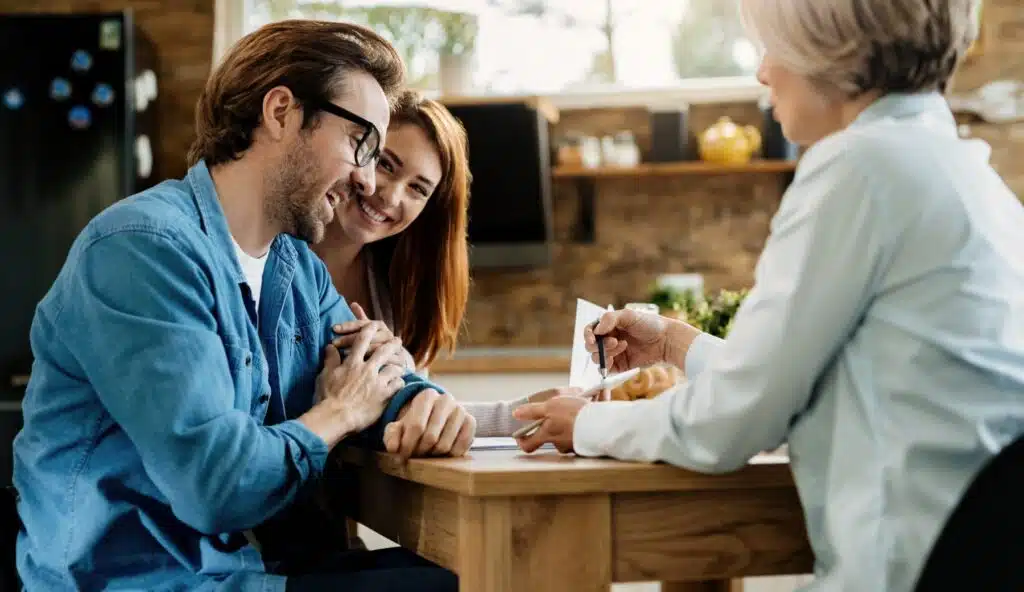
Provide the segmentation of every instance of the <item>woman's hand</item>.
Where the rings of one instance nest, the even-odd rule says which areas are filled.
[[[517,438],[517,443],[523,451],[529,453],[536,450],[545,443],[552,443],[560,452],[567,453],[572,452],[575,421],[582,408],[591,403],[584,398],[576,396],[556,396],[542,403],[533,403],[521,406],[514,411],[515,419],[522,421],[544,420],[540,427],[530,435]]]
[[[541,403],[558,396],[579,396],[583,394],[583,390],[579,388],[566,386],[564,387],[551,388],[531,394],[527,398],[527,403]]]
[[[354,343],[357,336],[362,329],[371,325],[376,326],[376,332],[373,339],[369,345],[368,354],[372,354],[379,347],[386,343],[397,342],[399,347],[395,354],[387,359],[386,364],[392,364],[411,372],[415,370],[415,363],[411,355],[401,344],[401,339],[394,335],[384,322],[369,319],[362,307],[357,303],[352,303],[350,307],[357,320],[335,325],[333,331],[340,336],[333,340],[332,344],[339,349],[347,349]]]
[[[671,320],[659,315],[625,309],[604,313],[596,326],[590,325],[584,330],[585,346],[595,362],[599,361],[596,336],[603,336],[606,366],[615,373],[664,362],[682,367],[690,344],[701,332],[697,329],[680,321]],[[677,351],[683,355],[674,355]]]
[[[527,403],[542,403],[559,396],[572,397],[586,397],[590,400],[602,401],[611,399],[608,389],[604,389],[600,392],[596,393],[586,393],[582,388],[565,386],[563,387],[551,388],[531,394],[527,398]]]

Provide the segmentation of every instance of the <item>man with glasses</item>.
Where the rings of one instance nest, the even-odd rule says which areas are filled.
[[[374,341],[375,325],[366,323],[355,344],[344,353],[332,346],[334,325],[356,319],[334,288],[324,266],[307,245],[321,240],[339,201],[374,192],[374,167],[389,120],[389,100],[401,89],[403,66],[395,50],[376,34],[350,24],[290,20],[265,27],[238,42],[210,78],[197,106],[197,132],[187,176],[125,199],[97,216],[78,237],[56,282],[39,305],[30,333],[36,362],[24,401],[25,426],[14,442],[14,476],[23,528],[18,537],[18,570],[27,589],[236,590],[456,590],[455,575],[402,551],[349,554],[313,573],[294,574],[293,565],[271,563],[257,548],[250,530],[288,520],[293,508],[305,507],[324,470],[329,451],[342,440],[380,448],[383,430],[415,396],[438,397],[439,388],[406,371],[399,343]],[[460,428],[467,414],[448,411],[436,408],[424,433]],[[287,543],[302,546],[303,534]]]
[[[357,168],[363,168],[375,163],[379,159],[382,143],[380,130],[375,124],[352,112],[331,102],[322,100],[304,101],[310,107],[326,112],[355,124],[361,131],[358,138],[354,154]]]

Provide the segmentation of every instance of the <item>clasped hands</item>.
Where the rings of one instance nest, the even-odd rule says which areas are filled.
[[[403,376],[415,369],[413,358],[383,322],[370,320],[358,303],[350,305],[357,319],[332,327],[338,337],[326,348],[324,369],[317,381],[317,403],[329,393],[347,407],[346,415],[349,419],[348,433],[355,433],[372,425],[381,415],[391,397],[405,386]],[[475,435],[477,421],[450,395],[428,387],[420,392],[400,410],[397,420],[384,427],[384,449],[405,458],[417,456],[465,455]],[[343,363],[339,352],[342,348],[349,351]]]
[[[585,348],[598,363],[597,337],[603,338],[606,364],[613,374],[662,362],[669,362],[681,367],[690,343],[701,332],[688,324],[652,314],[626,309],[606,312],[595,326],[588,325],[584,333]],[[531,434],[518,439],[518,444],[523,451],[532,452],[546,443],[551,443],[562,453],[572,452],[576,420],[583,408],[592,403],[590,399],[577,396],[556,396],[544,402],[523,405],[513,412],[515,418],[524,421],[544,420],[540,427]],[[607,399],[607,393],[603,393],[603,398]]]

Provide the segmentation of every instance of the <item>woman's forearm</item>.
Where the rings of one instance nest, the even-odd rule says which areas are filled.
[[[524,423],[514,419],[512,415],[513,410],[520,406],[529,402],[529,397],[522,397],[517,399],[489,402],[474,401],[461,403],[464,409],[477,420],[476,436],[484,437],[510,436],[515,430],[524,425]]]

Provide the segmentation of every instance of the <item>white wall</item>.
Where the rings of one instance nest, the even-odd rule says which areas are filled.
[[[441,385],[458,399],[466,401],[495,401],[520,397],[553,387],[568,385],[568,373],[527,373],[435,374],[430,375],[431,380]]]

